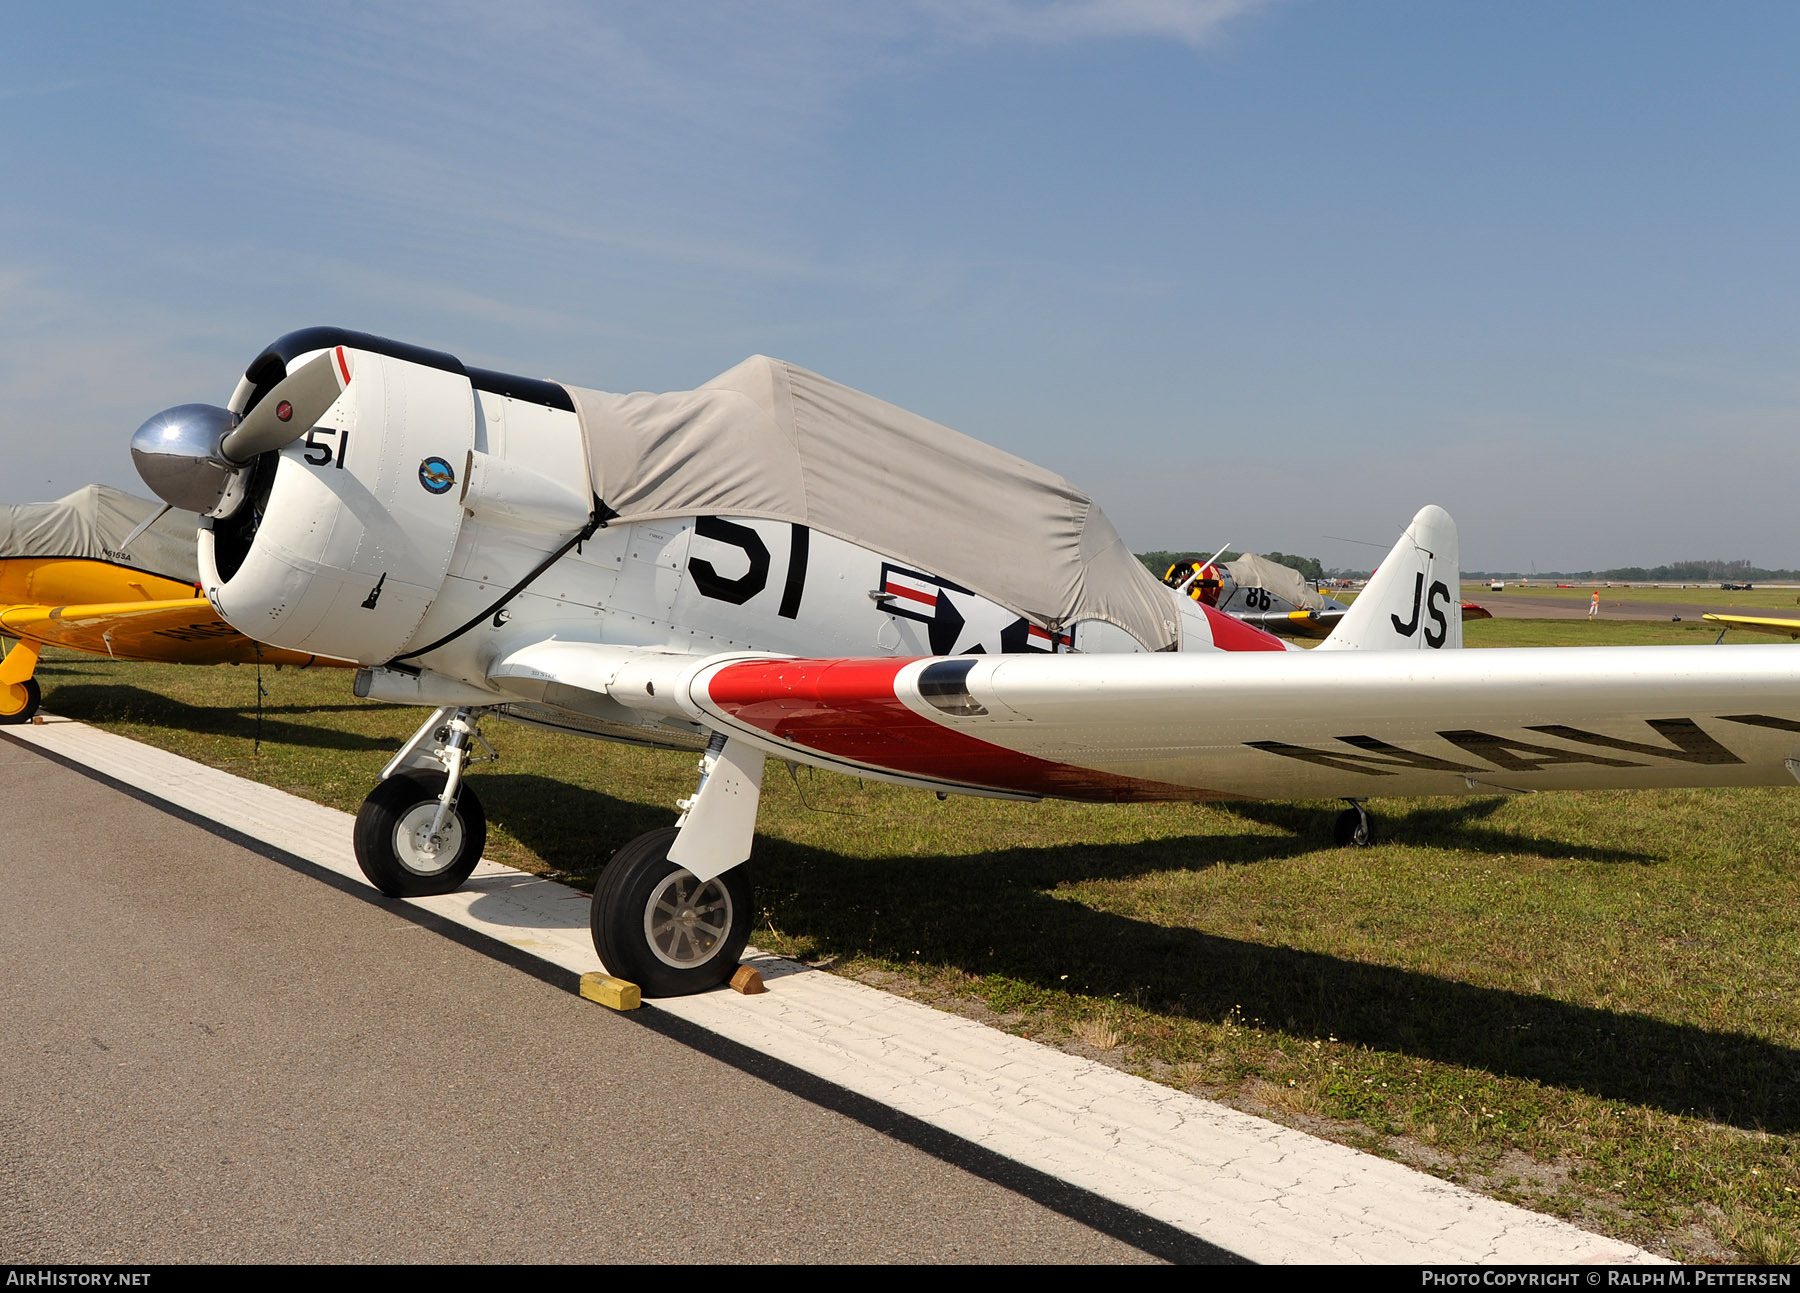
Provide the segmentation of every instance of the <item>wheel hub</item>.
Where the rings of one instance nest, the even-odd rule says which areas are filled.
[[[702,882],[685,870],[675,870],[653,889],[646,906],[643,927],[652,953],[665,964],[678,969],[688,969],[703,965],[713,958],[732,926],[733,906],[729,891],[718,879]]]
[[[428,834],[437,809],[437,800],[427,800],[408,810],[397,823],[394,834],[394,848],[397,859],[407,870],[423,876],[437,875],[449,869],[460,856],[463,840],[461,818],[454,809],[446,815],[435,839]]]

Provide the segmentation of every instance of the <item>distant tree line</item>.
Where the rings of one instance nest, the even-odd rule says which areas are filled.
[[[1748,560],[1731,561],[1712,559],[1682,561],[1655,567],[1623,567],[1604,570],[1530,572],[1504,571],[1465,571],[1468,578],[1497,578],[1609,580],[1623,582],[1731,582],[1738,583],[1762,580],[1800,580],[1800,571],[1789,569],[1768,569],[1755,566]]]
[[[1532,572],[1472,570],[1462,572],[1468,579],[1569,579],[1664,583],[1754,582],[1772,580],[1800,580],[1800,570],[1761,568],[1746,560],[1709,559],[1681,561],[1654,567],[1624,567],[1602,570]],[[1325,569],[1318,558],[1271,551],[1260,554],[1266,558],[1295,569],[1308,579],[1337,578],[1367,578],[1369,570]],[[1145,567],[1160,579],[1171,565],[1213,558],[1213,552],[1155,550],[1137,554]],[[1217,558],[1223,562],[1234,561],[1244,554],[1229,549]]]
[[[1213,556],[1212,552],[1195,552],[1155,550],[1138,554],[1139,561],[1160,580],[1173,564],[1207,560]],[[1228,550],[1217,558],[1222,561],[1235,560],[1243,554]]]

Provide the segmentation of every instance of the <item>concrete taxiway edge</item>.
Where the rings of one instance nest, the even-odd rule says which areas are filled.
[[[1258,1262],[1479,1263],[1643,1263],[1663,1260],[1639,1248],[1483,1196],[1401,1166],[865,986],[752,950],[746,958],[761,971],[770,991],[749,997],[725,990],[655,1003],[653,1008],[1105,1199]],[[44,724],[7,728],[5,736],[125,783],[162,802],[365,885],[352,851],[352,816],[85,725],[49,717]],[[576,975],[603,969],[589,939],[587,894],[484,860],[463,891],[411,904]]]

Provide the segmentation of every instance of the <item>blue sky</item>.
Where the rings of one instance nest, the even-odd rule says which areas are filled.
[[[1425,501],[1458,517],[1467,568],[1576,568],[1713,556],[1800,567],[1792,498],[1800,467],[1799,79],[1800,8],[1789,4],[1391,4],[1373,0],[928,0],[506,4],[12,6],[0,66],[0,503],[51,497],[94,479],[139,489],[125,445],[140,420],[169,403],[224,400],[246,361],[282,331],[330,322],[449,350],[474,363],[616,390],[688,388],[755,351],[791,359],[1055,468],[1096,493],[1134,547],[1279,547],[1350,567],[1380,554],[1326,535],[1385,544]]]

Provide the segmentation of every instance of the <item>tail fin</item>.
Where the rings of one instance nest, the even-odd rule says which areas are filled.
[[[1463,642],[1458,534],[1454,521],[1441,507],[1430,505],[1422,508],[1337,626],[1315,650],[1350,649],[1373,650],[1461,648]]]

